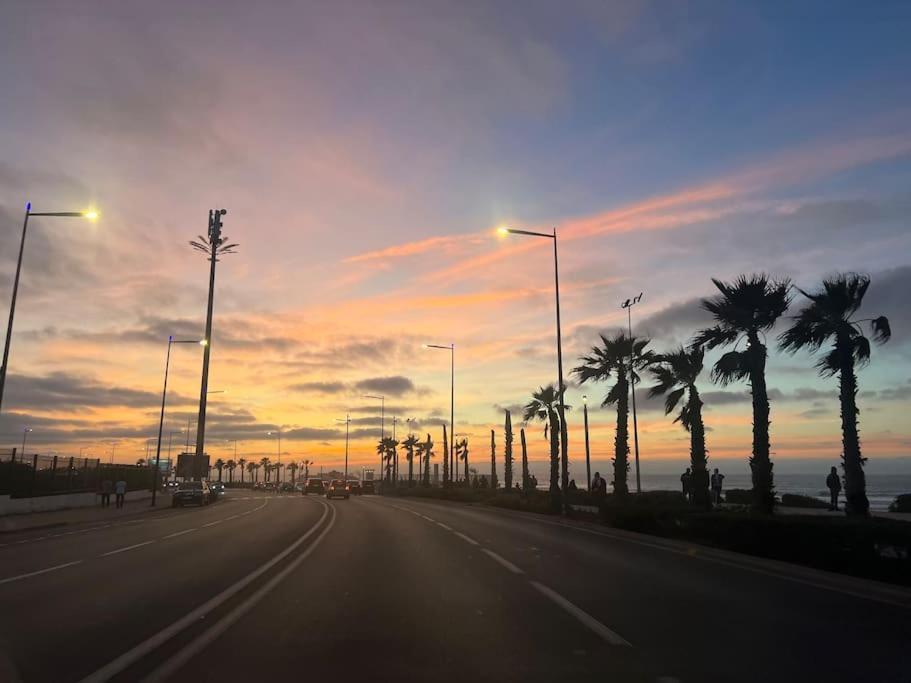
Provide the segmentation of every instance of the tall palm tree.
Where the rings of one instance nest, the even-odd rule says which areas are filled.
[[[391,437],[383,437],[377,443],[376,453],[381,456],[384,463],[385,474],[384,475],[386,481],[391,483],[392,477],[392,464],[396,454],[396,449],[399,443]]]
[[[495,430],[491,429],[491,439],[490,443],[491,449],[491,474],[490,481],[492,490],[496,491],[498,483],[497,477],[495,453],[496,453],[495,438]]]
[[[618,332],[611,338],[601,335],[602,347],[592,347],[590,355],[581,357],[582,364],[571,371],[584,383],[590,380],[605,382],[613,380],[614,384],[603,399],[602,406],[617,405],[617,422],[615,438],[615,451],[613,461],[614,475],[613,486],[615,495],[628,495],[629,447],[629,432],[628,425],[630,386],[630,368],[632,364],[632,377],[634,385],[640,381],[639,372],[650,365],[655,355],[646,349],[651,340],[644,338],[631,337],[623,332]]]
[[[465,478],[465,485],[470,487],[469,464],[469,447],[467,439],[462,439],[458,445],[458,456],[463,463],[463,467],[462,471],[466,473]]]
[[[530,487],[530,480],[528,464],[527,448],[524,425],[520,430],[520,439],[522,454],[522,488],[526,493]]]
[[[850,273],[836,275],[823,281],[821,288],[814,292],[799,291],[810,301],[795,317],[792,326],[779,336],[781,349],[793,352],[805,348],[815,352],[828,342],[833,344],[831,350],[817,362],[816,366],[821,376],[830,377],[838,374],[843,444],[843,464],[846,503],[845,510],[848,515],[866,516],[870,511],[865,489],[864,460],[861,453],[857,419],[859,412],[856,404],[857,386],[856,367],[869,363],[871,348],[870,340],[864,335],[861,323],[869,323],[874,341],[884,344],[892,335],[887,317],[859,319],[853,317],[860,308],[870,283],[869,276]]]
[[[214,467],[217,471],[218,475],[218,481],[221,482],[222,480],[222,473],[225,465],[225,461],[218,457],[214,463]]]
[[[414,464],[415,448],[420,444],[414,434],[409,434],[407,438],[401,444],[405,450],[406,456],[405,456],[408,463],[408,485],[409,487],[413,486],[413,474]]]
[[[296,473],[299,468],[298,462],[292,462],[287,466],[291,473],[291,481],[292,485],[295,483]]]
[[[433,456],[433,442],[429,433],[426,436],[426,441],[418,445],[418,452],[423,460],[423,486],[428,487],[431,485],[430,480],[430,461]]]
[[[232,459],[230,459],[225,462],[225,468],[227,469],[229,477],[229,483],[233,484],[233,480],[234,472],[238,464]]]
[[[246,470],[250,473],[252,482],[255,483],[255,479],[254,478],[257,466],[256,462],[251,461],[246,463]]]
[[[244,471],[246,467],[248,461],[244,458],[239,458],[237,462],[240,469],[241,478],[240,481],[242,487],[244,483]]]
[[[513,467],[513,443],[514,437],[511,420],[511,414],[509,410],[505,410],[504,438],[504,487],[507,492],[512,491]]]
[[[264,457],[260,459],[259,465],[263,468],[264,476],[264,481],[267,482],[270,480],[270,467],[271,461],[269,457]]]
[[[714,279],[712,281],[721,294],[702,301],[702,307],[714,317],[715,325],[697,333],[692,345],[711,348],[734,345],[734,349],[724,353],[712,369],[712,379],[724,386],[736,380],[747,380],[750,385],[753,415],[753,441],[751,463],[753,505],[756,510],[768,513],[772,511],[775,501],[774,494],[773,465],[770,458],[769,421],[770,410],[765,375],[767,356],[765,334],[787,310],[791,300],[790,291],[791,285],[789,279],[775,280],[764,274],[755,274],[748,276],[740,276],[733,282],[729,283]],[[738,351],[737,346],[742,340],[746,340],[746,348]]]
[[[665,395],[665,413],[670,414],[685,396],[685,401],[674,421],[679,422],[690,435],[690,453],[693,487],[693,502],[702,507],[710,507],[709,486],[709,479],[702,408],[703,404],[696,386],[696,381],[703,368],[704,352],[701,347],[686,349],[681,347],[671,352],[654,356],[654,363],[650,369],[658,383],[649,390],[649,398]]]
[[[560,399],[558,390],[551,384],[532,393],[532,400],[525,405],[523,417],[525,421],[536,420],[543,422],[545,426],[544,433],[545,439],[549,438],[550,446],[550,484],[551,508],[558,513],[562,505],[561,494],[559,486],[560,442],[560,424],[558,408]]]

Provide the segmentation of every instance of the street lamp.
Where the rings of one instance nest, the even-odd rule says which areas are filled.
[[[156,451],[155,468],[153,475],[152,495],[151,506],[156,506],[156,496],[158,485],[158,476],[160,464],[161,443],[162,439],[163,423],[165,411],[167,386],[169,370],[169,364],[171,348],[172,344],[197,344],[206,347],[208,343],[206,339],[198,340],[175,340],[173,336],[169,336],[166,357],[166,364],[164,376],[164,382],[160,414],[160,419]],[[169,459],[170,457],[170,436],[169,438]]]
[[[26,445],[26,441],[28,433],[33,432],[32,428],[27,426],[23,428],[22,452],[22,460],[24,463]]]
[[[426,348],[441,349],[450,351],[451,359],[451,380],[450,423],[450,435],[454,442],[454,342],[447,346],[446,345],[426,344]],[[454,457],[454,448],[450,446],[449,477],[450,481],[457,481],[458,478],[454,468],[458,465]],[[447,483],[444,477],[444,485]]]
[[[639,448],[637,422],[636,397],[635,386],[634,357],[634,348],[631,325],[631,310],[633,306],[641,302],[643,295],[642,291],[638,296],[627,300],[621,304],[621,308],[625,308],[628,313],[628,324],[630,344],[630,384],[632,396],[632,408],[634,432],[634,441],[637,494],[641,493],[640,466],[639,465]]]
[[[567,442],[567,427],[565,419],[564,394],[565,389],[563,375],[561,321],[560,323],[560,305],[557,244],[557,236],[556,229],[552,228],[552,233],[545,233],[502,227],[498,227],[497,232],[501,235],[515,234],[545,238],[553,240],[555,286],[556,318],[557,354],[558,378],[558,411],[561,424],[561,455],[562,473],[561,484],[564,495],[564,509],[568,509],[568,504],[565,499],[569,480]]]
[[[384,421],[385,410],[384,406],[385,396],[381,395],[363,395],[362,397],[381,401],[381,442],[385,440]],[[381,451],[380,456],[380,463],[379,472],[382,477],[383,471],[383,454]]]
[[[278,441],[278,451],[277,474],[277,479],[281,477],[281,429],[277,428],[276,430],[267,432],[266,435],[270,436],[277,433]],[[279,485],[279,492],[281,491],[280,482],[276,480],[276,484]]]
[[[587,395],[583,395],[582,398],[583,402],[584,424],[585,447],[586,457],[586,465],[587,481],[586,488],[590,490],[591,482],[590,456],[589,437],[589,429],[587,403]]]
[[[345,475],[344,479],[347,485],[348,464],[349,450],[349,436],[350,418],[350,414],[346,414],[346,418],[344,420],[336,419],[336,422],[346,424],[345,451],[345,467],[344,469]]]
[[[20,246],[14,279],[12,295],[9,313],[8,325],[2,361],[0,368],[0,407],[1,409],[5,385],[14,319],[21,270],[28,223],[31,216],[46,217],[79,217],[95,220],[99,217],[96,210],[89,210],[81,212],[32,212],[30,201],[26,207],[21,236]]]

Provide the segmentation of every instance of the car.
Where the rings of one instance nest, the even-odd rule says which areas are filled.
[[[321,479],[314,479],[312,478],[307,480],[305,489],[305,493],[315,493],[321,495],[325,492],[325,488]]]
[[[291,483],[289,482],[285,482],[281,484],[281,491],[286,492],[292,492],[295,490],[295,486]]]
[[[350,494],[345,483],[340,480],[332,480],[329,485],[326,491],[326,498],[329,499],[336,497],[348,499]]]
[[[207,482],[203,481],[185,481],[180,483],[177,489],[172,496],[172,507],[181,507],[189,503],[196,504],[202,506],[208,505],[211,501],[211,494]]]
[[[163,490],[168,493],[172,493],[178,489],[179,484],[176,480],[172,480],[164,483]]]
[[[362,488],[360,482],[355,480],[353,480],[348,482],[347,489],[351,495],[362,495]]]
[[[224,496],[226,492],[226,488],[223,482],[217,482],[219,481],[209,483],[210,493],[210,498],[214,503],[219,497]]]
[[[375,486],[373,480],[363,481],[361,485],[362,494],[375,494]]]

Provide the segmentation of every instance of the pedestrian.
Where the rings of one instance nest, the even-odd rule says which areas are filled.
[[[680,478],[682,488],[682,492],[685,499],[689,500],[691,496],[692,482],[692,475],[691,468],[687,467],[685,471]]]
[[[531,486],[532,490],[537,490],[538,485],[538,481],[536,476],[532,474],[530,478],[531,480]]]
[[[127,489],[127,482],[123,479],[119,479],[116,483],[115,487],[116,499],[116,508],[122,508],[124,503],[125,494]]]
[[[710,480],[713,504],[717,505],[721,503],[721,496],[725,475],[719,473],[718,468],[715,468]]]
[[[600,505],[606,495],[607,485],[605,478],[601,477],[600,472],[596,471],[591,483],[590,489],[595,499],[598,503]]]
[[[568,485],[568,489],[571,491],[575,491],[577,490],[577,486],[574,479],[571,479]]]
[[[826,479],[826,484],[830,493],[830,502],[829,511],[838,511],[838,498],[842,487],[840,478],[838,475],[836,467],[832,466],[829,474]]]
[[[101,482],[101,488],[100,492],[101,496],[101,503],[102,507],[108,507],[110,504],[110,496],[113,490],[113,483],[110,479],[106,478]]]

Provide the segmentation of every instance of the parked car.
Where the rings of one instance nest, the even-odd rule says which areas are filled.
[[[166,481],[163,487],[163,490],[168,493],[172,493],[178,489],[179,484],[176,480]]]
[[[210,499],[214,502],[220,497],[225,495],[226,488],[223,482],[209,482],[210,494]]]
[[[366,481],[362,482],[361,487],[363,494],[375,494],[375,487],[374,483],[371,479],[370,481]]]
[[[172,496],[172,506],[176,507],[180,507],[190,503],[202,506],[207,505],[211,502],[211,495],[210,490],[206,482],[202,481],[186,481],[180,483],[177,489]]]
[[[347,486],[348,492],[352,495],[361,495],[362,491],[361,482],[354,480],[348,482]]]
[[[340,480],[332,480],[329,485],[326,491],[327,500],[335,497],[347,499],[349,498],[349,492],[345,483]]]
[[[321,479],[314,479],[312,478],[307,480],[305,491],[306,494],[313,493],[321,495],[325,492],[325,488]]]

